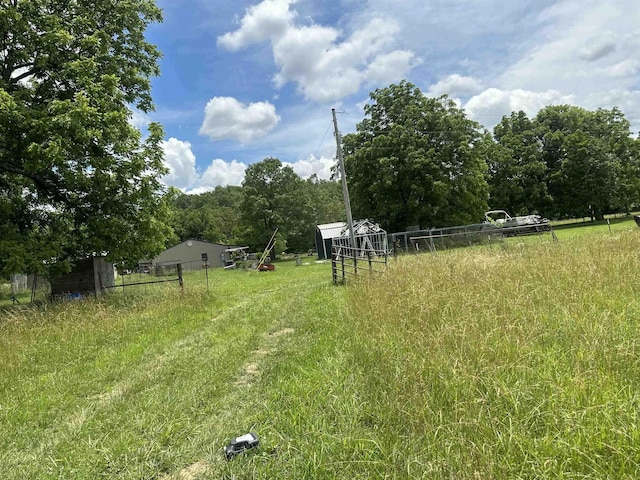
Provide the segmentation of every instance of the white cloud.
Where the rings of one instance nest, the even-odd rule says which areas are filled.
[[[528,91],[519,89],[513,90],[501,90],[497,88],[489,88],[469,100],[464,107],[469,117],[479,122],[486,128],[491,131],[504,115],[508,115],[512,112],[521,110],[531,117],[536,115],[538,111],[548,105],[569,104],[575,103],[574,97],[570,95],[563,95],[556,91],[550,90],[543,92]]]
[[[236,31],[227,33],[218,38],[218,45],[234,52],[251,44],[261,42],[282,35],[290,25],[295,15],[288,8],[298,0],[265,0],[260,3],[246,10],[246,13],[240,22],[240,26]]]
[[[301,159],[294,163],[288,163],[284,162],[285,165],[291,166],[295,173],[299,175],[302,178],[306,179],[315,174],[320,180],[329,180],[331,177],[332,169],[336,164],[336,160],[332,158],[322,157],[318,158],[311,154],[307,159]]]
[[[191,144],[185,141],[181,141],[175,138],[171,138],[161,143],[164,153],[164,162],[170,172],[161,179],[165,184],[173,186],[183,190],[187,189],[193,185],[198,180],[198,176],[196,172],[196,158],[191,149]]]
[[[205,117],[199,133],[207,136],[213,140],[236,139],[243,143],[262,137],[274,128],[280,120],[273,105],[268,102],[258,102],[247,105],[243,104],[231,97],[214,97],[207,104],[205,108]]]
[[[616,43],[609,39],[600,38],[586,45],[578,52],[578,56],[582,59],[588,62],[596,61],[612,53],[616,50]]]
[[[226,162],[221,159],[214,159],[204,172],[199,182],[199,187],[212,189],[216,186],[222,186],[233,185],[237,186],[241,184],[243,180],[247,166],[243,163],[234,160],[230,162]]]
[[[201,175],[197,170],[196,165],[196,155],[192,152],[190,142],[179,140],[174,138],[161,142],[164,152],[164,161],[170,172],[162,178],[163,183],[178,188],[184,192],[191,193],[201,193],[205,191],[213,190],[216,186],[239,185],[243,182],[246,165],[235,160],[228,162],[218,159],[213,160]]]
[[[162,178],[163,183],[178,188],[187,194],[197,194],[213,190],[216,186],[241,185],[244,179],[247,165],[236,160],[228,161],[219,158],[212,160],[203,172],[199,172],[196,167],[196,157],[192,151],[190,142],[178,140],[175,137],[161,143],[165,154],[165,165],[169,168],[170,172]],[[331,178],[331,169],[335,164],[335,160],[324,156],[318,157],[310,155],[306,159],[302,159],[292,163],[284,162],[282,163],[291,167],[301,178],[308,178],[314,174],[320,179],[327,180]]]
[[[383,85],[392,83],[401,80],[407,72],[422,62],[417,58],[414,52],[407,50],[396,50],[386,54],[377,55],[369,65],[364,73],[364,77],[367,84],[378,85]]]
[[[640,57],[637,41],[639,31],[637,20],[640,16],[640,3],[628,0],[619,0],[612,2],[561,0],[542,11],[539,17],[539,31],[532,46],[502,74],[498,82],[502,88],[510,89],[519,88],[536,91],[557,90],[563,92],[570,92],[580,99],[594,92],[609,89],[625,89],[637,85],[637,67]]]
[[[276,86],[280,87],[289,82],[296,82],[299,91],[307,98],[319,102],[329,102],[358,92],[363,83],[373,84],[377,81],[388,82],[402,79],[405,75],[416,63],[413,52],[405,50],[387,50],[399,28],[394,21],[375,19],[341,42],[339,41],[341,33],[336,29],[318,26],[291,28],[280,38],[273,42],[274,59],[280,69],[274,78]]]
[[[451,97],[466,97],[477,94],[483,91],[483,86],[481,81],[475,78],[466,76],[462,76],[458,74],[452,74],[436,83],[430,87],[427,93],[427,96],[432,97],[437,97],[446,94]]]
[[[393,48],[396,37],[400,29],[398,24],[390,18],[374,18],[348,35],[335,28],[317,25],[301,26],[294,24],[296,14],[288,9],[296,2],[284,0],[265,0],[256,6],[249,9],[240,23],[240,29],[217,38],[219,45],[230,50],[236,50],[254,43],[271,40],[274,59],[278,70],[273,79],[277,89],[290,82],[296,83],[299,92],[308,99],[319,102],[330,102],[358,92],[363,84],[386,83],[402,79],[419,62],[412,51]]]
[[[137,109],[131,109],[131,115],[129,119],[129,123],[135,127],[141,130],[145,129],[151,122],[151,120],[147,114]]]

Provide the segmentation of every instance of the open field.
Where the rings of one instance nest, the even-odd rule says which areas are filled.
[[[173,284],[120,291],[105,300],[7,309],[0,316],[0,470],[3,478],[161,478],[165,479],[276,478],[640,478],[640,231],[632,222],[589,234],[559,230],[560,243],[549,242],[549,236],[510,240],[501,245],[398,258],[386,274],[370,276],[342,287],[331,285],[330,263],[295,266],[293,262],[278,263],[275,272],[209,271],[210,291],[206,292],[200,273],[187,276],[184,294]],[[227,462],[220,451],[230,438],[251,431],[259,433],[262,448]]]

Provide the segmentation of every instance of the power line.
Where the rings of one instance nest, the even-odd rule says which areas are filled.
[[[318,147],[313,155],[315,157],[317,157],[317,155],[327,135],[333,124],[334,123],[330,122],[322,138]]]

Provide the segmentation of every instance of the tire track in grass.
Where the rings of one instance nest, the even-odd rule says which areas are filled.
[[[268,360],[290,341],[296,331],[288,317],[277,313],[281,311],[290,313],[295,310],[295,304],[304,304],[306,299],[317,289],[319,285],[305,285],[305,289],[297,288],[294,296],[289,294],[284,297],[284,301],[270,297],[270,301],[280,309],[272,309],[270,315],[273,322],[268,331],[262,334],[250,354],[240,368],[236,377],[233,381],[233,387],[220,402],[223,405],[241,405],[237,399],[246,395],[246,391],[258,386],[263,368],[267,366]],[[222,450],[222,443],[215,441],[219,447],[208,451],[207,460],[201,459],[175,473],[162,477],[162,480],[181,480],[188,477],[194,465],[198,465],[197,478],[216,478],[210,476],[225,468],[226,463]],[[235,417],[235,412],[230,409],[209,418],[208,425],[227,425],[231,417]],[[287,291],[283,287],[282,292]]]
[[[266,335],[267,340],[264,345],[262,345],[252,352],[252,356],[248,362],[242,368],[244,373],[235,381],[234,386],[241,387],[251,388],[254,382],[259,380],[261,372],[260,367],[265,357],[272,353],[273,349],[273,342],[269,342],[269,339],[274,339],[284,335],[290,334],[295,331],[293,328],[287,327],[276,332]]]
[[[234,386],[240,389],[244,388],[248,389],[252,387],[256,381],[260,379],[260,369],[266,357],[277,350],[277,346],[273,343],[280,337],[292,334],[295,330],[289,327],[286,327],[272,333],[267,333],[263,335],[263,340],[257,349],[252,351],[251,356],[248,360],[242,367],[242,374],[234,381]],[[206,461],[202,460],[194,463],[173,474],[166,475],[159,478],[162,480],[194,480],[210,471],[215,465]]]
[[[163,371],[184,354],[206,345],[209,341],[209,334],[221,323],[227,322],[243,310],[256,303],[263,303],[273,291],[262,291],[255,293],[223,311],[204,326],[164,347],[164,353],[154,355],[127,371],[128,375],[110,389],[100,394],[89,397],[77,409],[46,429],[38,440],[38,444],[28,452],[13,449],[3,452],[3,464],[19,473],[26,466],[40,465],[44,462],[51,464],[49,470],[59,467],[58,461],[54,459],[53,453],[63,442],[71,441],[79,435],[86,424],[102,411],[109,408],[114,402],[126,400],[129,393],[157,379]]]

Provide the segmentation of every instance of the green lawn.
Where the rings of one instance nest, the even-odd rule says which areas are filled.
[[[3,478],[163,478],[167,479],[274,478],[640,478],[640,228],[622,224],[580,235],[560,229],[557,244],[545,236],[524,242],[514,239],[500,245],[398,258],[386,274],[367,276],[346,286],[332,286],[330,264],[279,262],[274,272],[209,270],[209,292],[201,272],[186,276],[183,294],[175,284],[127,288],[103,300],[5,309],[0,316],[0,470]],[[228,439],[250,431],[259,433],[262,448],[227,462],[221,452]]]

